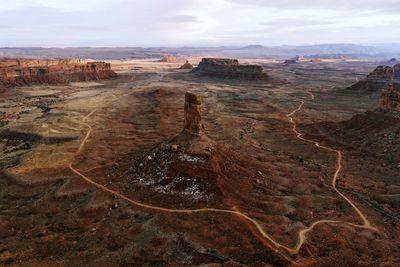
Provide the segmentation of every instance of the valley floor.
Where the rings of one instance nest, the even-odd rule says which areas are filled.
[[[338,124],[366,111],[375,109],[380,94],[360,95],[345,94],[342,89],[368,74],[377,64],[372,62],[329,62],[288,65],[258,60],[273,79],[263,82],[225,80],[200,77],[177,69],[182,63],[162,63],[149,60],[136,60],[124,62],[112,62],[119,74],[119,78],[92,83],[74,83],[67,85],[47,85],[15,88],[6,92],[0,101],[1,128],[0,135],[0,264],[14,266],[171,266],[204,264],[234,266],[246,265],[261,266],[399,266],[400,196],[399,162],[381,155],[383,150],[362,147],[356,139],[367,127],[344,138],[332,130],[342,126]],[[153,159],[149,151],[180,133],[183,126],[183,111],[184,95],[187,90],[203,95],[204,121],[208,137],[243,156],[228,178],[220,188],[221,194],[173,194],[149,186],[141,188],[126,182],[126,174],[138,158]],[[400,139],[400,131],[393,130],[389,138]],[[306,140],[314,140],[329,149],[324,149]],[[332,178],[337,178],[337,192],[332,185]],[[301,132],[306,141],[295,137]],[[338,150],[342,157],[338,168]],[[240,167],[247,164],[247,171]]]

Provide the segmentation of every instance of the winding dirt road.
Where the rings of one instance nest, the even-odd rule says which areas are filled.
[[[233,210],[209,208],[193,209],[171,209],[147,204],[136,201],[116,191],[96,182],[74,167],[74,163],[78,155],[81,154],[92,132],[92,126],[86,122],[96,111],[95,109],[83,118],[82,123],[88,129],[69,165],[71,171],[92,185],[105,192],[109,193],[122,199],[135,206],[147,209],[171,213],[191,214],[205,212],[223,213],[235,215],[243,219],[248,225],[253,227],[257,230],[255,234],[258,238],[263,237],[267,242],[263,242],[271,249],[283,257],[294,265],[297,265],[297,261],[295,261],[289,256],[298,254],[302,246],[307,240],[307,234],[311,231],[319,224],[325,223],[332,224],[346,224],[354,227],[361,228],[373,231],[378,232],[376,228],[372,226],[366,217],[350,198],[340,192],[337,186],[337,180],[342,168],[342,160],[343,156],[341,151],[321,145],[318,142],[304,138],[302,133],[297,130],[297,124],[292,117],[301,110],[306,102],[301,101],[299,106],[293,111],[286,115],[292,125],[292,130],[300,140],[314,144],[318,148],[337,154],[336,170],[332,178],[332,189],[353,208],[362,221],[361,225],[344,221],[330,220],[320,220],[313,223],[307,228],[299,231],[297,245],[293,248],[288,247],[277,242],[269,235],[265,231],[259,222],[233,207]],[[310,95],[312,101],[316,98],[311,92],[306,92]]]

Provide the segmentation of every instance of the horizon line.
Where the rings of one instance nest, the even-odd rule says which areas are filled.
[[[157,45],[109,45],[98,45],[94,44],[89,46],[85,45],[55,46],[40,46],[36,45],[28,46],[1,46],[0,49],[57,49],[80,48],[217,48],[226,47],[237,48],[258,47],[262,48],[285,47],[302,47],[313,46],[336,45],[345,45],[368,46],[391,45],[400,45],[400,41],[398,42],[383,42],[369,43],[371,42],[359,43],[351,42],[347,43],[343,42],[333,43],[317,43],[289,44],[269,45],[254,43],[247,44],[215,45]]]

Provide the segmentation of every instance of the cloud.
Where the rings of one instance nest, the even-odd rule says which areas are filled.
[[[305,1],[293,0],[278,0],[280,1],[272,0],[226,0],[230,2],[243,5],[253,5],[260,6],[268,8],[276,8],[289,10],[293,9],[297,10],[302,9],[318,9],[341,10],[347,10],[352,9],[352,11],[358,12],[364,10],[384,10],[390,12],[400,12],[400,1],[396,0],[387,0],[383,1],[375,0],[334,0],[336,1],[328,0],[309,0]]]
[[[284,19],[276,19],[262,22],[258,23],[263,26],[272,27],[286,27],[291,26],[302,27],[317,26],[321,26],[332,25],[336,23],[338,23],[337,22],[333,20],[329,20],[305,19],[301,18],[297,19],[290,18],[286,18]]]
[[[400,28],[395,26],[400,24],[400,17],[396,12],[400,4],[399,0],[386,0],[384,4],[376,0],[337,0],[333,1],[315,0],[302,1],[298,0],[171,0],[148,0],[144,1],[122,0],[15,0],[6,2],[0,6],[0,15],[2,19],[0,27],[0,46],[75,46],[86,45],[101,46],[200,45],[223,45],[257,43],[266,44],[284,44],[363,41],[372,42],[400,42]]]
[[[198,23],[199,21],[199,20],[196,16],[188,15],[179,15],[175,16],[169,17],[168,16],[167,21],[183,23]]]

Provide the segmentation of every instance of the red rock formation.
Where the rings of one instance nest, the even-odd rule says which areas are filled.
[[[112,78],[118,76],[115,72],[111,70],[111,66],[109,63],[101,62],[89,62],[87,63],[82,60],[47,60],[25,59],[9,59],[8,58],[0,60],[0,87],[5,88],[15,86],[46,83],[65,83],[75,81],[85,81]]]
[[[175,63],[177,62],[177,58],[175,56],[171,55],[166,55],[159,61],[162,62],[171,63]]]
[[[388,89],[382,92],[381,99],[380,97],[379,104],[379,109],[384,110],[382,111],[396,112],[400,112],[400,85],[398,82],[397,84],[393,84],[389,85]]]
[[[393,78],[397,81],[399,82],[400,80],[400,64],[397,64],[396,66],[395,64],[393,68],[394,76]]]
[[[399,70],[400,64],[393,67],[387,66],[378,66],[375,70],[368,74],[366,78],[347,88],[347,92],[366,94],[364,93],[369,93],[380,92],[386,88],[392,81],[396,75],[400,76],[400,68]],[[394,73],[397,68],[397,74]]]
[[[199,96],[189,92],[187,92],[185,96],[184,115],[184,127],[183,131],[188,133],[192,135],[196,135],[200,136],[204,134],[205,132],[205,128],[203,124],[202,123],[202,98]]]
[[[293,59],[287,59],[289,60],[285,60],[284,63],[285,64],[294,64],[298,63],[298,61]]]
[[[186,62],[186,63],[182,65],[179,69],[187,69],[192,70],[194,68],[192,64],[191,65],[187,59]]]
[[[232,59],[210,58],[203,58],[198,67],[193,69],[193,73],[207,76],[211,76],[223,78],[235,78],[239,79],[260,80],[269,78],[264,72],[262,67],[258,65],[240,65],[237,59]]]
[[[297,62],[303,62],[308,61],[305,57],[301,55],[298,55],[293,58],[291,59],[294,60]]]
[[[378,79],[385,80],[391,80],[393,77],[394,71],[392,67],[388,66],[378,66],[374,71],[367,75],[367,78],[373,80],[380,80]]]

